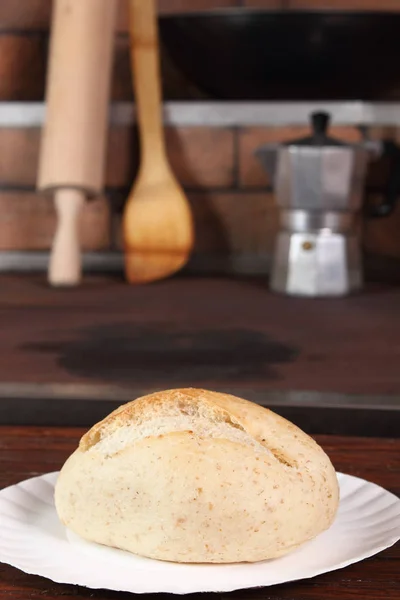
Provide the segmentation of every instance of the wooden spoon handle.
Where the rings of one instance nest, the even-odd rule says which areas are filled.
[[[148,164],[154,165],[158,163],[165,163],[165,147],[162,118],[162,102],[161,81],[159,58],[159,43],[155,0],[130,0],[130,24],[131,46],[131,58],[134,81],[138,123],[140,129],[141,159],[141,165],[145,170]]]
[[[56,286],[73,286],[79,284],[81,277],[81,258],[79,236],[79,218],[86,199],[84,192],[76,189],[58,189],[55,194],[55,205],[57,216],[57,228],[53,243],[50,259],[48,274],[49,284]]]

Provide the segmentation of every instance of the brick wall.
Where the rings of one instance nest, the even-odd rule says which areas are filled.
[[[267,141],[279,141],[306,134],[306,128],[183,128],[166,129],[168,152],[173,168],[186,189],[195,215],[197,236],[196,253],[201,256],[221,257],[229,254],[264,257],[270,255],[277,226],[277,213],[267,177],[253,156],[256,147]],[[50,247],[55,225],[55,217],[52,200],[35,192],[40,129],[0,129],[0,250],[44,250]],[[43,100],[48,41],[48,29],[51,6],[51,0],[0,0],[0,101],[34,101]],[[86,205],[81,228],[81,239],[84,248],[90,250],[117,249],[121,247],[120,216],[124,199],[133,180],[138,160],[136,132],[130,128],[113,127],[110,132],[106,176],[107,196]],[[238,5],[291,8],[326,7],[400,10],[400,0],[159,0],[160,11],[197,10],[210,7]],[[370,252],[400,258],[400,207],[390,219],[366,222],[364,243]],[[121,1],[113,83],[113,100],[132,100],[126,29],[126,3]],[[164,68],[166,94],[172,98],[183,83],[167,64]],[[369,180],[371,187],[379,186],[384,178],[384,167],[371,168]],[[354,128],[336,128],[335,134],[349,140],[356,140],[360,133]],[[399,132],[376,129],[371,134],[376,137],[388,136],[400,139]]]

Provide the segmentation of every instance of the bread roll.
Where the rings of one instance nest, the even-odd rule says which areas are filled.
[[[82,437],[78,448],[63,466],[56,485],[55,500],[59,517],[66,526],[84,539],[131,552],[143,556],[166,561],[193,563],[218,563],[253,562],[282,556],[330,527],[337,511],[339,494],[336,473],[328,457],[317,443],[294,425],[272,412],[257,405],[230,395],[197,389],[177,389],[151,394],[119,408]]]

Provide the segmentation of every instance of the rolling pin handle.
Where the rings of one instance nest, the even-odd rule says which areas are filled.
[[[77,189],[60,189],[55,192],[55,205],[57,216],[57,227],[51,252],[48,273],[48,279],[51,286],[74,286],[80,283],[82,275],[81,257],[79,235],[79,218],[86,199],[84,192]]]

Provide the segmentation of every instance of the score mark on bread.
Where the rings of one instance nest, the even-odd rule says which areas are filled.
[[[67,527],[87,540],[119,548],[142,556],[174,562],[207,563],[253,562],[282,556],[319,534],[331,525],[337,511],[339,494],[336,473],[327,455],[315,441],[294,425],[271,411],[231,395],[196,389],[179,389],[155,393],[124,405],[112,413],[83,436],[77,449],[64,465],[56,486],[56,507],[60,518]]]

